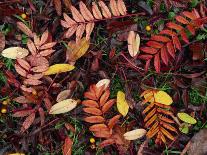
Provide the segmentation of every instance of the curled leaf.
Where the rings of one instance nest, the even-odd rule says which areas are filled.
[[[121,91],[118,91],[117,96],[117,108],[120,113],[125,117],[127,115],[129,108],[129,106],[125,98],[125,94]]]
[[[64,100],[60,102],[59,102],[52,106],[49,112],[49,114],[57,114],[64,113],[68,112],[72,110],[76,107],[78,102],[75,100],[71,99],[67,99],[65,100]]]
[[[71,65],[67,64],[57,64],[50,66],[48,70],[44,72],[44,75],[50,75],[59,73],[66,72],[73,70],[75,67]]]
[[[179,113],[177,114],[178,118],[184,122],[191,124],[196,124],[197,122],[195,119],[186,113],[182,112],[183,113]]]
[[[129,131],[124,134],[124,138],[127,140],[135,140],[142,137],[146,134],[147,131],[144,129],[134,129],[136,130]]]

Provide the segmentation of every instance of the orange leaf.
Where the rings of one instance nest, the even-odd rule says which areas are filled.
[[[89,127],[90,132],[91,131],[94,132],[101,131],[99,132],[104,131],[109,131],[109,128],[104,124],[96,124]]]
[[[180,31],[184,29],[183,27],[179,25],[172,22],[170,22],[165,25],[169,28],[174,29],[178,31]]]
[[[94,93],[89,92],[85,92],[84,94],[84,98],[85,97],[92,100],[96,100],[97,99]]]
[[[91,123],[102,123],[106,120],[101,116],[88,116],[90,117],[86,117],[85,116],[84,121]]]
[[[170,134],[167,130],[162,127],[161,128],[160,127],[161,131],[165,136],[173,141],[174,139],[175,138],[171,135],[173,134]]]
[[[164,36],[159,35],[155,35],[151,37],[151,40],[162,42],[169,42],[171,40],[169,38]]]
[[[94,136],[96,137],[103,138],[107,138],[111,137],[111,133],[112,134],[110,131],[102,131],[98,132],[94,132]]]
[[[144,122],[148,121],[156,112],[156,108],[155,108],[149,112],[146,116],[144,120]]]
[[[102,111],[97,108],[83,108],[83,111],[90,114],[96,115],[100,116],[98,115],[102,115]]]
[[[113,105],[115,103],[115,99],[112,99],[108,101],[103,105],[102,110],[103,114],[109,110]]]
[[[103,106],[105,104],[109,97],[110,93],[109,89],[108,91],[107,89],[100,98],[100,106]]]
[[[110,7],[113,15],[115,16],[119,16],[120,14],[119,9],[118,11],[118,7],[116,1],[117,0],[110,0]]]
[[[183,29],[180,33],[182,39],[185,43],[189,44],[189,42],[188,37],[184,30]]]
[[[92,100],[85,100],[81,102],[83,103],[82,104],[85,106],[92,108],[98,108],[99,106],[97,102]]]
[[[76,25],[73,26],[66,31],[64,35],[66,39],[67,38],[70,38],[76,31],[78,26]]]
[[[85,24],[81,24],[77,27],[76,34],[76,43],[78,43],[78,42],[82,37],[85,30]]]
[[[183,15],[192,20],[195,20],[197,18],[194,13],[186,11],[182,12]]]
[[[61,16],[62,12],[61,0],[53,0],[55,9],[58,15]]]
[[[154,116],[149,119],[145,125],[146,129],[147,128],[157,119],[157,114],[154,115]]]
[[[71,27],[76,24],[77,24],[74,20],[69,17],[66,13],[63,13],[63,16],[68,26]]]
[[[68,137],[66,137],[65,140],[62,150],[63,155],[71,155],[72,153],[72,149],[73,141]]]
[[[114,126],[118,121],[121,116],[122,115],[117,115],[115,116],[109,120],[108,126],[111,130]]]
[[[118,11],[119,11],[121,15],[126,15],[127,14],[127,10],[125,4],[123,0],[118,0],[117,3]]]
[[[188,20],[187,20],[183,17],[178,15],[178,16],[175,17],[175,19],[179,22],[183,24],[189,24]]]
[[[86,28],[86,40],[89,40],[90,38],[90,36],[94,28],[94,26],[95,24],[91,22],[89,23],[87,23]]]

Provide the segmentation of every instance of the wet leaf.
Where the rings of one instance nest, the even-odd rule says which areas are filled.
[[[154,94],[155,102],[166,105],[171,105],[173,102],[172,98],[165,92],[163,91],[159,91]]]
[[[73,70],[75,67],[71,65],[67,64],[57,64],[50,66],[48,70],[44,72],[44,75],[50,75],[60,73],[67,72]]]
[[[127,39],[128,43],[128,50],[131,57],[133,57],[137,55],[139,51],[140,42],[140,38],[138,33],[137,35],[134,31],[130,31],[128,37],[128,41]]]
[[[124,134],[124,138],[127,140],[135,140],[139,138],[141,138],[148,132],[144,129],[134,129],[136,130],[129,131]]]
[[[1,54],[3,55],[1,56],[12,59],[22,58],[26,57],[29,53],[30,52],[26,49],[19,47],[10,47],[5,49],[4,49]]]
[[[77,105],[77,101],[72,99],[68,99],[64,100],[60,102],[59,102],[52,106],[49,112],[49,114],[56,114],[65,113],[70,111],[74,109]]]
[[[29,128],[34,121],[35,117],[35,112],[34,112],[30,114],[25,120],[22,125],[21,131],[23,132]]]
[[[69,138],[71,137],[66,137],[65,140],[62,150],[63,155],[71,155],[72,151],[72,149],[73,141]]]
[[[186,113],[182,112],[183,113],[179,113],[177,114],[178,118],[184,122],[191,124],[196,124],[197,122],[195,119]]]
[[[129,108],[129,106],[126,100],[125,95],[122,91],[118,91],[117,96],[117,108],[120,113],[125,117],[127,115]]]

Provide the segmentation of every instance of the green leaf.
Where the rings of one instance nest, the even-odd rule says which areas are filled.
[[[186,113],[178,113],[177,115],[179,119],[183,121],[184,122],[191,124],[196,124],[197,122],[195,119]]]

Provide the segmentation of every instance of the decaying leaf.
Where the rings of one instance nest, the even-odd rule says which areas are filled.
[[[184,122],[191,124],[196,124],[197,122],[194,118],[187,114],[187,113],[182,112],[177,114],[178,118]]]
[[[69,48],[67,52],[69,61],[72,62],[74,62],[84,55],[87,51],[89,47],[90,43],[87,39],[86,41],[86,38],[82,38],[78,43],[73,42],[69,42],[68,44]]]
[[[22,125],[21,132],[23,132],[29,128],[34,121],[35,117],[35,112],[34,112],[30,114],[25,120]]]
[[[1,54],[3,55],[1,56],[12,59],[22,58],[26,57],[29,53],[30,52],[26,49],[19,47],[10,47],[5,49],[4,49]]]
[[[68,112],[72,110],[76,107],[78,102],[75,100],[71,99],[67,99],[65,100],[64,100],[60,102],[59,102],[52,106],[49,112],[49,114],[57,114],[64,113]]]
[[[56,101],[59,102],[64,100],[68,98],[71,92],[70,90],[64,90],[60,92],[57,96]]]
[[[44,72],[44,75],[49,75],[61,73],[70,71],[74,69],[75,67],[71,65],[67,64],[57,64],[50,66],[48,70]]]
[[[0,53],[5,47],[5,38],[4,34],[0,31]]]
[[[99,81],[98,81],[96,85],[96,87],[100,87],[104,85],[105,90],[108,86],[109,88],[110,80],[108,79],[103,79]]]
[[[135,140],[139,138],[142,138],[145,134],[146,136],[147,131],[144,129],[134,129],[136,130],[129,131],[124,134],[124,138],[127,140]]]
[[[129,108],[129,106],[126,100],[125,95],[122,91],[118,91],[117,96],[117,108],[120,113],[125,117],[127,115]]]
[[[128,43],[128,49],[130,56],[134,57],[135,56],[138,54],[139,54],[140,39],[140,38],[139,34],[135,34],[135,32],[134,31],[130,31],[128,37],[128,41],[127,39]]]
[[[63,155],[71,155],[72,151],[72,149],[73,141],[68,137],[66,137],[65,140],[62,150]]]
[[[171,105],[173,102],[172,98],[165,92],[163,91],[159,91],[155,93],[154,94],[155,102],[166,105]]]

